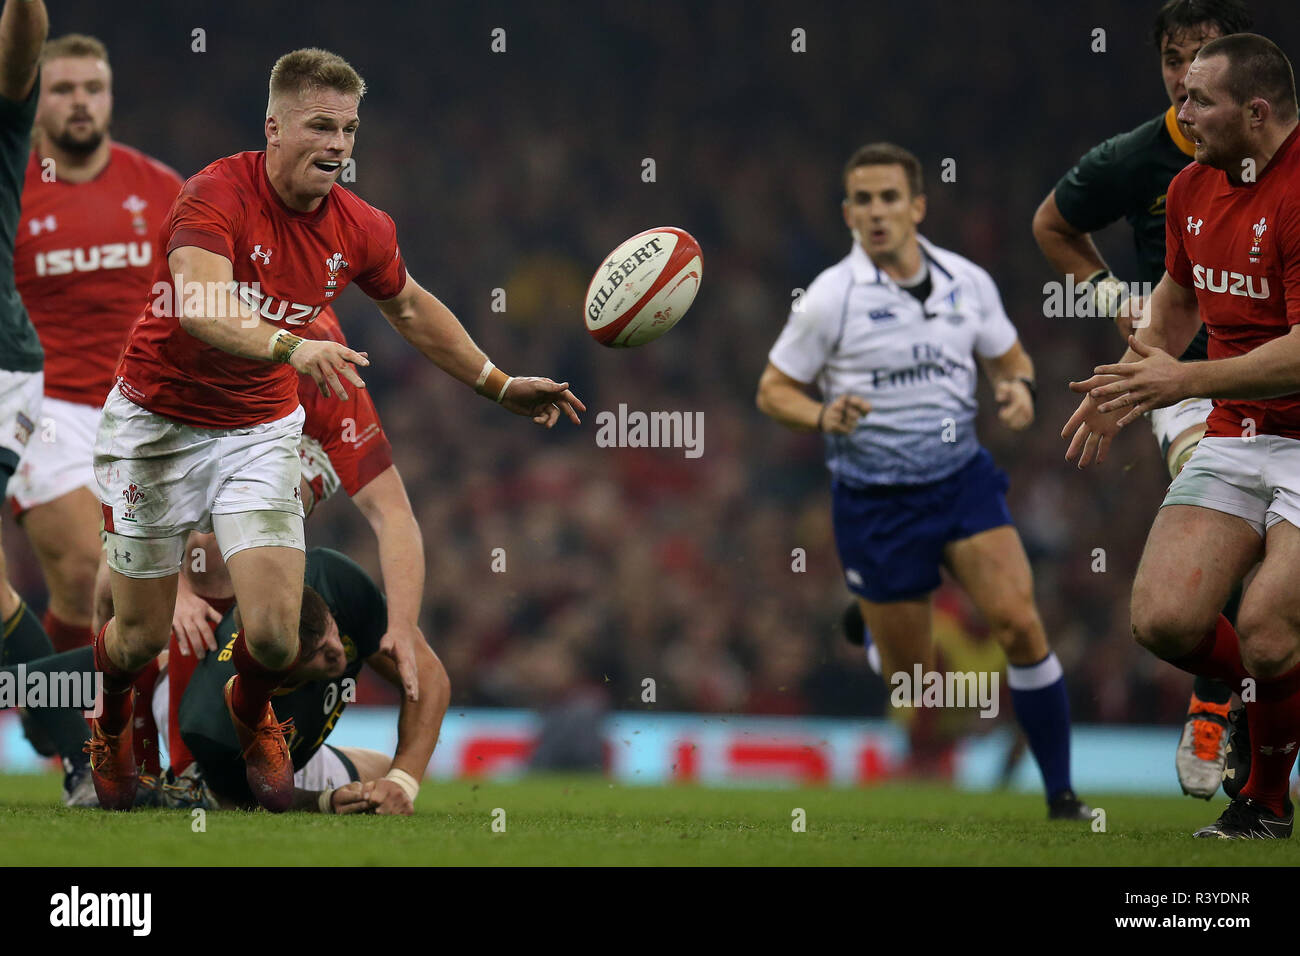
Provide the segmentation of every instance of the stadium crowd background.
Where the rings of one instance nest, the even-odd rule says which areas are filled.
[[[267,73],[278,54],[317,44],[346,56],[367,80],[352,189],[394,216],[410,271],[451,306],[488,354],[509,372],[567,378],[589,409],[581,429],[563,423],[547,434],[494,408],[425,363],[355,291],[337,306],[350,342],[372,356],[367,375],[424,534],[428,563],[424,629],[449,670],[456,705],[641,707],[642,678],[655,678],[659,710],[852,715],[882,713],[885,689],[837,632],[847,599],[833,545],[820,439],[783,430],[753,408],[756,382],[797,290],[848,251],[839,168],[860,143],[886,139],[909,147],[924,161],[931,209],[922,233],[989,269],[1038,369],[1039,419],[1028,433],[1012,434],[997,424],[987,383],[981,383],[980,437],[1011,476],[1010,503],[1034,566],[1041,612],[1068,676],[1076,721],[1177,722],[1191,681],[1132,644],[1127,607],[1132,576],[1167,479],[1147,426],[1129,428],[1103,469],[1083,474],[1066,464],[1059,429],[1076,403],[1064,383],[1121,354],[1114,330],[1098,319],[1044,317],[1043,284],[1054,279],[1030,236],[1031,214],[1055,181],[1089,146],[1161,112],[1167,104],[1148,32],[1157,3],[1099,0],[1063,7],[1024,0],[796,5],[711,2],[644,5],[368,4],[321,0],[307,7],[234,0],[213,11],[50,0],[52,34],[90,32],[108,43],[115,77],[115,137],[164,160],[186,177],[222,155],[261,147]],[[586,336],[580,315],[587,282],[601,256],[632,232],[665,223],[689,229],[704,248],[705,282],[691,313],[668,337],[639,351],[606,351]],[[596,447],[596,414],[618,408],[704,412],[704,453]],[[341,548],[378,574],[373,538],[357,510],[334,500],[308,523],[308,542]],[[1295,56],[1297,29],[1282,19],[1287,4],[1254,2],[1255,26]],[[18,534],[7,535],[17,587],[39,608],[44,592]],[[1132,276],[1130,235],[1122,225],[1107,232],[1102,247],[1119,277]],[[941,629],[979,631],[956,593],[944,595]],[[806,549],[807,572],[792,572],[792,549]],[[806,53],[791,51],[793,29],[806,30]],[[491,52],[492,29],[505,31],[506,53]],[[943,159],[956,159],[954,183],[940,180]],[[505,548],[506,572],[491,571],[494,548]],[[506,312],[491,311],[495,288],[506,290]],[[362,700],[388,701],[387,690],[374,685]],[[1105,29],[1105,52],[1093,52],[1095,28]],[[654,159],[655,182],[643,182],[644,159]]]

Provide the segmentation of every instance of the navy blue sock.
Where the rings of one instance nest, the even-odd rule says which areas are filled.
[[[1054,653],[1049,652],[1048,656],[1036,664],[1024,666],[1008,665],[1008,681],[1013,707],[1041,773],[1049,801],[1064,791],[1072,789],[1070,774],[1070,727],[1068,698],[1062,668]]]

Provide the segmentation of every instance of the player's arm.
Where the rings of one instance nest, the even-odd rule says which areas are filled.
[[[1001,355],[989,358],[980,357],[979,361],[994,390],[995,398],[999,405],[999,418],[1006,425],[1014,430],[1022,430],[1033,422],[1036,392],[1034,367],[1031,359],[1017,338],[1009,349]]]
[[[42,0],[5,0],[3,10],[0,14],[0,96],[14,102],[26,101],[34,85],[41,51],[48,33],[48,14]]]
[[[416,649],[416,664],[419,688],[418,701],[403,697],[398,718],[398,741],[390,768],[385,778],[364,783],[363,794],[376,813],[410,813],[422,778],[433,752],[450,699],[450,682],[440,661],[427,643],[421,642]],[[377,673],[395,686],[401,688],[401,678],[392,659],[381,652],[369,656],[366,661]]]
[[[553,426],[563,411],[574,424],[581,424],[577,412],[587,409],[569,390],[568,383],[558,383],[544,377],[513,377],[492,365],[451,311],[408,275],[403,289],[396,297],[375,303],[392,326],[411,344],[427,358],[458,381],[472,387],[480,394],[495,400],[513,413],[530,417],[535,422],[548,428]]]
[[[180,246],[171,252],[168,261],[175,285],[178,320],[183,330],[206,343],[227,352],[251,359],[288,364],[301,374],[310,375],[325,395],[332,392],[341,398],[347,398],[340,376],[359,388],[365,386],[351,364],[369,365],[367,357],[333,341],[304,339],[264,321],[237,296],[230,259],[196,246]],[[187,289],[201,289],[202,295],[187,295]]]
[[[1118,430],[1152,408],[1164,407],[1186,397],[1204,396],[1203,392],[1190,387],[1188,371],[1192,366],[1208,363],[1180,363],[1174,356],[1184,352],[1200,325],[1200,313],[1194,289],[1181,285],[1166,272],[1153,292],[1147,307],[1148,324],[1129,336],[1130,345],[1118,364],[1095,367],[1093,376],[1085,381],[1069,383],[1072,390],[1085,396],[1062,430],[1062,438],[1071,438],[1066,460],[1078,460],[1080,468],[1104,460],[1107,448]]]
[[[353,494],[352,499],[370,525],[376,537],[388,608],[388,629],[381,641],[380,652],[395,662],[406,699],[414,704],[419,696],[418,648],[429,649],[418,623],[422,604],[425,569],[422,536],[396,465],[390,466]]]
[[[1107,266],[1089,233],[1078,230],[1065,219],[1057,204],[1054,188],[1036,210],[1032,223],[1033,235],[1041,251],[1058,274],[1074,276],[1077,283],[1096,273],[1107,270]]]
[[[807,394],[808,383],[802,382],[785,373],[769,361],[760,378],[756,398],[756,405],[763,414],[792,429],[808,431],[822,431],[832,434],[844,435],[853,431],[861,417],[872,409],[868,400],[852,395],[842,395],[828,403],[815,400]]]

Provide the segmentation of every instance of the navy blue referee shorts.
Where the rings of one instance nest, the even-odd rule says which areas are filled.
[[[986,449],[981,448],[968,463],[949,477],[923,485],[852,487],[835,480],[832,484],[832,517],[836,543],[848,587],[854,593],[876,603],[922,598],[941,584],[940,569],[945,545],[1012,522],[1005,498],[1009,483],[1006,473],[999,469]]]

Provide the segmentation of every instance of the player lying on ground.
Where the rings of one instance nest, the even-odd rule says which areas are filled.
[[[298,441],[303,413],[297,403],[295,373],[311,376],[323,390],[345,397],[346,386],[363,386],[353,364],[368,365],[367,357],[334,342],[304,340],[292,331],[312,320],[353,280],[400,333],[439,368],[507,408],[549,429],[563,413],[576,423],[583,404],[562,384],[543,378],[512,378],[491,364],[450,311],[406,273],[392,220],[335,182],[351,155],[364,83],[345,60],[321,50],[300,50],[282,57],[273,68],[265,124],[267,149],[220,159],[187,182],[164,227],[168,257],[158,279],[177,294],[155,297],[133,329],[118,370],[118,385],[105,404],[95,451],[95,468],[105,527],[115,613],[96,642],[96,667],[104,676],[104,714],[92,724],[92,771],[102,806],[129,808],[135,799],[137,767],[130,734],[132,682],[169,642],[178,574],[190,530],[215,532],[242,610],[243,626],[232,652],[237,675],[230,696],[230,715],[244,747],[249,786],[264,808],[283,811],[293,801],[290,755],[268,702],[295,661],[304,549],[299,483]],[[415,635],[387,637],[383,649],[406,670],[418,650]]]
[[[1290,837],[1294,821],[1287,785],[1300,737],[1300,597],[1293,581],[1300,553],[1300,389],[1300,201],[1293,186],[1300,175],[1296,95],[1291,64],[1273,42],[1251,33],[1216,39],[1202,48],[1185,77],[1188,97],[1178,114],[1196,145],[1195,161],[1173,179],[1167,200],[1166,274],[1151,297],[1148,327],[1137,330],[1120,364],[1097,367],[1095,376],[1070,388],[1087,393],[1061,434],[1072,439],[1066,456],[1084,466],[1103,460],[1115,432],[1145,412],[1197,395],[1215,399],[1206,435],[1171,486],[1150,531],[1132,591],[1133,637],[1159,657],[1192,674],[1222,679],[1242,695],[1249,733],[1249,772],[1223,781],[1232,800],[1217,822],[1198,831],[1196,836],[1225,838]],[[1177,361],[1202,320],[1210,333],[1209,362]],[[1235,628],[1220,612],[1231,592],[1257,561],[1261,564],[1244,592]]]
[[[1205,42],[1250,28],[1250,15],[1239,0],[1166,0],[1155,19],[1153,36],[1170,105],[1162,114],[1093,148],[1060,180],[1038,209],[1032,228],[1039,247],[1057,272],[1090,291],[1096,316],[1112,319],[1125,342],[1141,312],[1141,298],[1110,272],[1090,234],[1122,218],[1131,224],[1137,257],[1136,278],[1153,287],[1165,272],[1165,203],[1170,181],[1193,157],[1194,147],[1178,124],[1177,112],[1187,97],[1185,77],[1191,63]],[[1176,755],[1176,770],[1183,792],[1209,800],[1218,791],[1226,758],[1232,690],[1221,681],[1199,676],[1195,681]],[[1150,422],[1171,478],[1175,478],[1203,436],[1212,405],[1208,398],[1193,397],[1150,413]],[[1202,325],[1180,358],[1184,361],[1199,361],[1207,358],[1207,333]],[[1234,621],[1241,592],[1235,591],[1223,614]]]
[[[386,629],[386,601],[374,583],[362,569],[339,552],[315,548],[308,553],[299,632],[304,651],[271,703],[277,723],[291,723],[288,744],[294,770],[293,809],[343,813],[369,809],[382,813],[409,813],[435,744],[450,695],[444,669],[426,643],[417,648],[418,702],[403,694],[398,720],[396,751],[392,759],[375,751],[330,747],[325,743],[353,696],[357,676],[365,663],[399,689],[403,684],[392,659],[378,649]],[[165,665],[151,695],[152,711],[161,730],[174,721],[196,764],[165,788],[165,802],[179,806],[203,806],[205,785],[217,798],[217,805],[251,808],[257,805],[247,783],[241,744],[228,716],[227,702],[234,675],[233,650],[239,634],[238,605],[225,614],[216,631],[219,652],[207,654],[193,671],[176,717],[171,717]],[[91,737],[77,710],[35,707],[32,712],[52,730],[60,753],[71,759]],[[83,648],[25,663],[27,674],[40,670],[48,674],[93,672],[93,650]],[[65,802],[89,806],[83,775],[65,780]],[[321,795],[337,789],[332,798]]]
[[[1061,664],[1048,644],[1032,595],[1032,572],[1005,502],[1007,478],[980,444],[974,430],[977,356],[993,386],[1003,424],[1020,431],[1033,422],[1034,370],[985,270],[917,235],[926,207],[920,164],[912,154],[892,144],[872,144],[857,151],[845,167],[843,216],[855,239],[848,257],[816,278],[790,316],[758,385],[758,408],[787,427],[824,432],[832,484],[835,537],[847,583],[875,642],[887,680],[927,667],[934,656],[931,596],[940,583],[940,568],[946,566],[971,597],[1007,656],[1012,702],[1044,780],[1051,818],[1088,819],[1092,813],[1073,793],[1070,772],[1068,699]],[[824,401],[805,394],[816,380]]]

